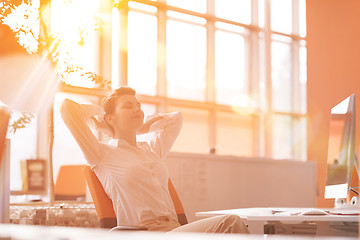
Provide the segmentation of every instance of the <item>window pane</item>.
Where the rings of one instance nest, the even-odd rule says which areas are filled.
[[[263,28],[265,25],[265,3],[264,1],[266,0],[258,0],[258,13],[259,19],[258,17],[259,27]]]
[[[155,16],[148,15],[131,11],[130,10],[128,18],[128,85],[136,89],[137,93],[151,95],[156,95],[157,71],[157,20]]]
[[[111,18],[112,23],[111,28],[112,28],[111,33],[112,31],[111,38],[111,88],[114,89],[118,88],[120,85],[120,76],[119,78],[120,72],[120,48],[119,44],[120,40],[120,14],[118,9],[113,7],[112,12],[112,20]]]
[[[215,13],[216,17],[222,18],[242,23],[246,24],[250,24],[251,22],[251,0],[215,0]]]
[[[173,6],[189,10],[201,13],[205,13],[206,11],[207,6],[206,2],[208,1],[204,0],[195,0],[197,1],[189,0],[180,0],[182,1],[176,0],[166,0],[167,4]]]
[[[53,156],[53,166],[54,180],[56,180],[59,169],[61,165],[86,164],[86,161],[83,154],[74,138],[71,133],[66,126],[61,116],[60,111],[60,106],[62,102],[65,98],[68,98],[82,104],[98,104],[98,97],[93,97],[81,95],[59,93],[55,96],[54,103],[54,133]],[[97,137],[97,134],[94,130],[93,132]]]
[[[143,110],[145,117],[145,118],[150,115],[155,114],[157,112],[157,108],[156,105],[144,103],[141,104],[141,109]]]
[[[237,114],[231,113],[217,112],[217,116],[216,120],[217,124],[217,139],[216,152],[219,154],[231,155],[248,156],[254,156],[254,127],[255,125],[251,116],[245,116]]]
[[[275,115],[273,118],[272,146],[273,150],[273,158],[281,159],[288,158],[292,158],[293,139],[292,132],[292,118],[289,116],[279,115]]]
[[[301,46],[303,47],[300,47],[300,51],[299,55],[300,61],[300,84],[301,108],[301,113],[306,113],[307,111],[307,67],[307,50],[305,46]]]
[[[215,34],[215,74],[216,96],[216,103],[224,104],[233,105],[239,95],[246,95],[247,91],[245,81],[245,40],[243,36],[238,34],[221,31],[217,30]]]
[[[84,1],[86,0],[71,1],[51,0],[51,32],[60,38],[60,43],[58,47],[60,53],[58,57],[59,61],[57,65],[58,71],[63,74],[65,82],[71,85],[85,87],[96,87],[94,83],[86,76],[81,76],[87,72],[95,72],[96,68],[96,52],[97,48],[96,33],[95,29],[97,28],[101,20],[95,17],[98,10],[98,1]],[[75,71],[68,73],[69,67],[74,69]],[[78,69],[79,67],[83,69]]]
[[[292,33],[292,1],[290,0],[271,0],[271,29],[274,31],[290,34]]]
[[[166,65],[167,89],[168,97],[203,101],[205,100],[206,78],[205,80],[206,72],[206,31],[204,27],[199,26],[172,20],[167,20],[167,58]]]
[[[280,111],[291,112],[292,108],[292,101],[291,97],[292,95],[291,62],[291,47],[289,43],[283,42],[273,41],[271,45],[271,67],[272,89],[273,103],[273,107],[275,111]]]
[[[146,117],[153,114],[157,112],[156,109],[156,105],[143,103],[141,104],[141,108],[143,111],[145,116],[144,119],[146,119]],[[150,133],[147,134],[137,135],[136,140],[139,142],[145,142],[150,139],[153,135]]]
[[[294,124],[293,129],[294,133],[293,140],[294,143],[293,148],[294,155],[293,158],[297,160],[303,160],[303,161],[307,160],[307,120],[305,117],[301,117],[303,118],[294,119]]]
[[[204,110],[194,109],[182,107],[172,106],[168,108],[168,112],[181,111],[183,118],[183,124],[182,129],[179,135],[172,148],[172,151],[177,152],[203,153],[209,153],[209,124],[208,126],[209,119],[209,115],[208,111]]]
[[[13,128],[10,126],[22,116],[21,112],[13,111],[11,114],[11,118],[9,122],[9,126],[8,131],[6,136],[10,139],[10,191],[21,191],[22,189],[21,164],[21,160],[35,159],[37,155],[37,138],[38,122],[36,117],[31,119],[30,123],[25,124],[25,128],[17,129],[14,133],[9,131]]]
[[[299,0],[299,7],[300,23],[300,36],[305,37],[306,35],[306,4],[306,0]]]

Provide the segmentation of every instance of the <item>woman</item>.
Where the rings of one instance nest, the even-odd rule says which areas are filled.
[[[181,128],[182,117],[180,112],[150,115],[144,122],[144,114],[133,89],[128,87],[120,87],[103,100],[102,108],[88,105],[81,105],[67,99],[63,102],[61,110],[62,116],[84,154],[86,159],[98,177],[103,186],[105,191],[112,200],[114,209],[117,217],[118,225],[131,225],[144,226],[153,231],[172,231],[211,232],[248,232],[241,219],[235,216],[225,216],[210,218],[182,226],[178,223],[177,216],[168,189],[168,172],[164,161]],[[90,121],[94,123],[97,129],[104,132],[113,138],[112,144],[101,144],[92,133],[88,125]],[[136,135],[149,132],[154,133],[154,137],[148,142],[136,142]],[[102,117],[99,122],[94,116]]]

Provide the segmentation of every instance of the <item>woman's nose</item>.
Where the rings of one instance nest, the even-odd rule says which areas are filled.
[[[141,109],[141,107],[139,106],[135,106],[134,108],[134,112],[139,112]]]

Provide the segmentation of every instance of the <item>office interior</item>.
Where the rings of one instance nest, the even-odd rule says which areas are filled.
[[[184,118],[183,128],[166,161],[170,176],[180,198],[189,222],[204,218],[198,212],[246,208],[334,208],[334,199],[324,199],[327,172],[330,114],[330,109],[352,94],[360,96],[359,64],[360,48],[360,30],[356,27],[360,20],[360,2],[356,0],[341,1],[337,0],[256,0],[238,1],[205,0],[197,2],[168,0],[96,1],[90,3],[79,1],[33,1],[25,15],[48,4],[42,14],[46,24],[64,38],[58,42],[58,48],[75,47],[69,52],[63,51],[58,57],[64,64],[56,69],[61,83],[54,83],[57,89],[52,99],[48,99],[49,111],[36,115],[24,115],[14,110],[10,120],[7,136],[10,140],[8,151],[10,162],[10,210],[19,217],[10,224],[22,225],[43,225],[40,219],[21,220],[21,210],[28,213],[37,208],[67,209],[71,217],[77,209],[92,220],[75,223],[70,227],[63,218],[59,223],[55,218],[48,224],[68,227],[93,228],[100,231],[95,210],[82,170],[87,163],[73,138],[62,121],[59,111],[61,100],[69,98],[85,103],[98,104],[111,88],[127,85],[136,89],[145,113],[181,111]],[[27,164],[25,160],[43,160],[44,178],[43,189],[28,190],[24,174]],[[354,187],[359,186],[359,178],[354,167],[350,185]],[[14,130],[14,124],[22,115],[25,126]],[[360,132],[356,130],[356,153],[360,154],[359,138]],[[349,202],[356,193],[350,192],[345,201]],[[20,10],[18,1],[8,1]],[[154,236],[141,232],[138,238]],[[107,136],[96,133],[99,138],[106,141]],[[36,28],[35,34],[43,34],[41,28]],[[289,232],[284,232],[276,237],[286,237]],[[360,118],[356,116],[356,125],[360,127]],[[53,148],[49,149],[49,141],[53,141]],[[65,170],[70,165],[72,175]],[[300,233],[303,239],[310,237]],[[27,17],[27,21],[38,21]],[[355,234],[344,234],[350,238]],[[257,237],[273,235],[269,233]],[[356,112],[360,111],[358,102]]]

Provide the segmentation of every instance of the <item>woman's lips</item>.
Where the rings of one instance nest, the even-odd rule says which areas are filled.
[[[142,117],[141,116],[141,114],[137,114],[132,117],[133,119],[138,118]]]

